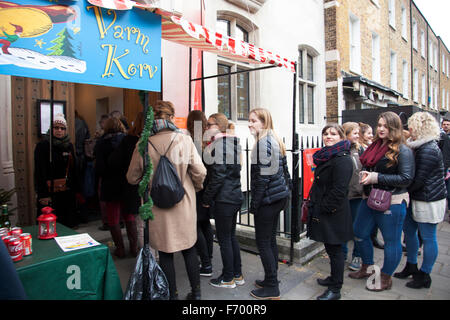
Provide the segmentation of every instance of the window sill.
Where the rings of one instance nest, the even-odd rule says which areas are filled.
[[[394,30],[392,31],[396,31],[396,27],[393,25],[389,23],[390,28]]]

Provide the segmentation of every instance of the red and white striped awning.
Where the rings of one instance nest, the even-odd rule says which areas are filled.
[[[291,61],[276,54],[240,40],[236,40],[232,38],[210,30],[204,27],[186,20],[180,17],[175,16],[171,16],[170,19],[162,19],[162,38],[171,41],[185,45],[194,48],[217,54],[233,60],[256,64],[270,64],[285,68],[295,73],[295,62]]]
[[[150,5],[142,4],[129,0],[88,0],[91,4],[109,9],[124,10],[129,10],[136,7],[152,11],[162,16],[162,39],[171,41],[197,49],[213,53],[234,60],[255,64],[271,64],[295,72],[295,62],[290,60],[270,51],[260,48],[246,42],[226,36],[208,29],[202,26],[188,21],[161,9]]]

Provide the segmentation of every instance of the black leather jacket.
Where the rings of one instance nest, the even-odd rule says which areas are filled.
[[[390,167],[387,166],[389,161],[385,156],[378,161],[372,170],[364,168],[363,170],[378,172],[378,183],[373,185],[364,185],[364,195],[369,196],[372,187],[384,190],[390,191],[394,194],[399,194],[407,192],[407,188],[413,182],[415,171],[415,164],[413,152],[410,148],[403,144],[401,144],[397,164]]]

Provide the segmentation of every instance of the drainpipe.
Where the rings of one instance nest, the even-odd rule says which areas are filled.
[[[413,36],[412,17],[412,0],[410,0],[409,6],[410,4],[410,36],[411,42],[410,40],[411,46],[411,83],[411,88],[412,104],[414,104],[414,88],[415,84],[414,73],[414,68],[413,51],[414,53]],[[417,37],[417,33],[416,36],[416,41],[418,44]],[[418,91],[417,94],[418,96]]]

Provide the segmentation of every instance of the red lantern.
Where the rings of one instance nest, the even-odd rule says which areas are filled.
[[[54,209],[48,206],[41,209],[42,213],[37,219],[39,224],[39,231],[38,238],[41,239],[51,239],[57,236],[56,229],[56,221],[57,217],[53,214],[51,213]]]

